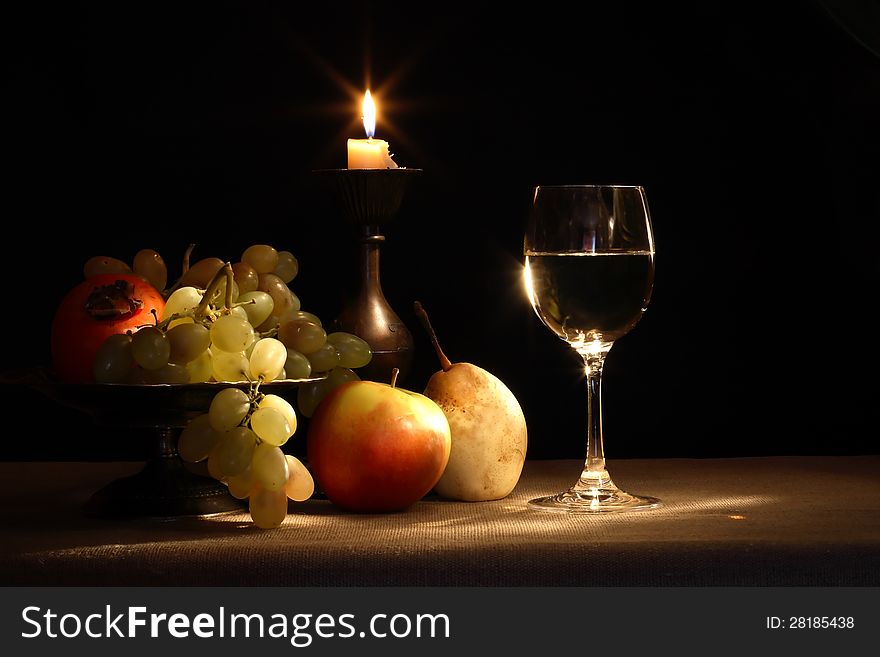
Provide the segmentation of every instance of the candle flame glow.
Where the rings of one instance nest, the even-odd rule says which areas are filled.
[[[368,138],[372,138],[375,134],[376,120],[376,105],[369,90],[367,90],[362,105],[362,115],[364,127]]]

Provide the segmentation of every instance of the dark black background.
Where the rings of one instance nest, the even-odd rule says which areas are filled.
[[[385,294],[417,336],[417,360],[406,387],[421,390],[438,365],[409,308],[415,298],[426,304],[450,358],[479,364],[504,380],[519,398],[529,423],[531,458],[581,457],[586,416],[582,368],[575,354],[540,324],[528,305],[521,283],[521,237],[533,185],[609,182],[644,185],[652,211],[658,256],[654,297],[642,322],[613,348],[605,369],[606,451],[609,458],[868,453],[876,452],[875,321],[878,145],[880,141],[880,60],[870,47],[878,24],[876,3],[830,2],[763,3],[543,2],[517,9],[511,3],[73,3],[4,7],[3,193],[5,286],[2,359],[9,369],[49,364],[48,329],[56,303],[81,277],[82,263],[93,254],[129,259],[142,247],[158,248],[175,272],[186,244],[196,242],[196,255],[236,260],[245,246],[263,241],[296,253],[302,273],[291,285],[307,308],[330,320],[351,284],[349,238],[333,205],[309,174],[314,169],[345,166],[345,139],[359,136],[359,96],[368,83],[380,99],[379,137],[389,140],[399,164],[424,169],[387,236],[383,267]],[[29,390],[4,386],[5,458],[138,458],[149,448],[138,434],[121,438]]]

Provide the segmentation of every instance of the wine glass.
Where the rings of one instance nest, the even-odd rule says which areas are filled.
[[[588,429],[586,462],[579,480],[567,491],[531,500],[529,506],[536,509],[574,513],[596,513],[657,508],[661,503],[657,498],[638,496],[622,491],[613,482],[606,468],[602,430],[601,381],[604,361],[614,342],[632,329],[646,310],[652,291],[654,275],[654,242],[645,191],[639,186],[599,185],[536,186],[524,241],[525,281],[529,299],[538,316],[547,327],[576,350],[585,361],[588,392]]]

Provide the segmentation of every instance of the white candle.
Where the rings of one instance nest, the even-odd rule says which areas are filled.
[[[348,139],[348,169],[376,169],[399,168],[390,155],[388,142],[374,138],[376,119],[376,106],[368,89],[362,105],[364,126],[368,139]]]
[[[388,143],[383,140],[370,138],[366,139],[348,139],[348,169],[374,169],[397,168],[396,164],[390,156]]]

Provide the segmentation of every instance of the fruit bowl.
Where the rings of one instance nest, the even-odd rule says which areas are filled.
[[[223,484],[208,476],[194,472],[199,467],[183,463],[177,452],[177,441],[180,432],[192,418],[207,411],[215,394],[225,387],[237,387],[247,391],[251,384],[247,382],[212,382],[188,384],[76,384],[59,382],[49,371],[37,370],[4,376],[4,382],[26,385],[58,403],[87,414],[98,424],[123,431],[130,429],[150,429],[156,434],[156,450],[142,470],[134,475],[116,480],[94,493],[85,506],[84,512],[91,516],[126,518],[151,517],[167,520],[187,516],[205,516],[244,511],[243,503],[230,495]],[[320,381],[323,377],[304,379],[284,379],[261,384],[260,391],[285,397],[302,384]]]
[[[57,402],[85,413],[101,424],[126,428],[171,428],[182,429],[193,417],[206,412],[215,394],[225,387],[236,387],[246,391],[251,384],[247,382],[211,382],[188,384],[74,384],[44,381],[31,383],[31,387]],[[283,396],[300,385],[318,381],[324,377],[304,379],[284,379],[261,384],[260,391]]]

